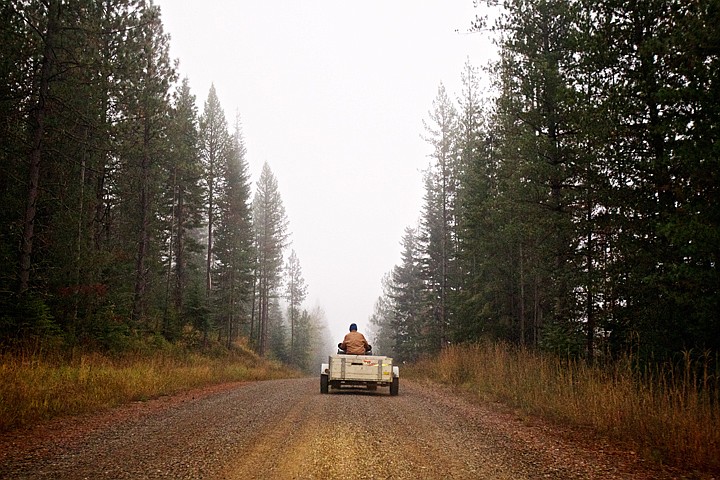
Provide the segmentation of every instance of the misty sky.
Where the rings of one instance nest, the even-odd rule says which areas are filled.
[[[381,277],[400,261],[400,241],[406,226],[417,226],[423,203],[422,171],[427,167],[431,148],[424,138],[424,123],[442,81],[452,99],[460,92],[460,74],[468,58],[473,65],[484,66],[493,48],[484,35],[466,33],[476,14],[472,0],[322,0],[154,0],[162,8],[162,21],[171,38],[171,57],[178,59],[181,78],[187,76],[201,114],[211,83],[215,86],[231,128],[237,112],[241,117],[254,190],[263,162],[267,162],[277,179],[289,222],[292,246],[298,255],[309,292],[305,307],[311,309],[318,305],[324,310],[334,337],[340,339],[352,321],[363,331],[367,331],[374,304],[381,292]]]

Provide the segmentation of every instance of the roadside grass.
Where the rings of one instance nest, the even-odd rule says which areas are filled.
[[[229,352],[204,354],[180,349],[166,349],[153,353],[129,353],[111,356],[98,353],[4,355],[0,357],[0,433],[60,416],[94,412],[134,401],[144,401],[161,396],[220,383],[238,381],[250,381],[292,377],[301,375],[276,362],[262,359],[246,348],[238,345]]]
[[[678,368],[669,366],[638,372],[630,357],[607,367],[592,367],[583,362],[564,359],[502,344],[487,343],[448,347],[436,358],[425,359],[405,370],[403,375],[413,378],[422,378],[459,388],[480,398],[498,401],[528,414],[536,415],[567,425],[590,428],[603,436],[631,445],[648,460],[685,468],[712,471],[720,471],[720,383],[709,374],[711,364],[718,360],[707,355],[695,360],[687,353]]]

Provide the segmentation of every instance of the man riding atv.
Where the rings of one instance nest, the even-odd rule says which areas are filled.
[[[363,334],[359,333],[357,330],[357,324],[352,323],[349,329],[349,333],[345,335],[343,342],[339,343],[338,346],[339,350],[343,353],[353,355],[361,355],[368,354],[371,350],[371,345],[366,340]]]

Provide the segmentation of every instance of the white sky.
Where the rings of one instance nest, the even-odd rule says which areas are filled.
[[[477,13],[471,0],[154,0],[161,8],[165,31],[171,35],[171,56],[180,60],[179,74],[188,78],[201,113],[212,82],[232,129],[236,113],[240,113],[254,189],[263,163],[267,161],[277,180],[289,221],[292,245],[298,256],[309,292],[305,307],[311,309],[318,305],[324,310],[333,336],[340,340],[352,321],[364,332],[381,289],[381,277],[400,261],[400,241],[406,226],[417,226],[423,203],[422,171],[426,168],[431,147],[422,139],[423,125],[442,81],[452,99],[460,93],[460,76],[467,58],[475,66],[484,66],[493,47],[483,35],[465,33]]]

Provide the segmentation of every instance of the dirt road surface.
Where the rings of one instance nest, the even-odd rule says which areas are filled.
[[[647,479],[678,478],[670,473],[651,468],[634,453],[610,447],[583,435],[569,434],[547,424],[519,416],[497,405],[475,405],[434,386],[402,380],[399,397],[390,396],[385,388],[374,392],[347,391],[319,394],[319,379],[294,379],[219,386],[134,404],[101,414],[63,419],[0,436],[0,478],[15,479],[456,479]]]

